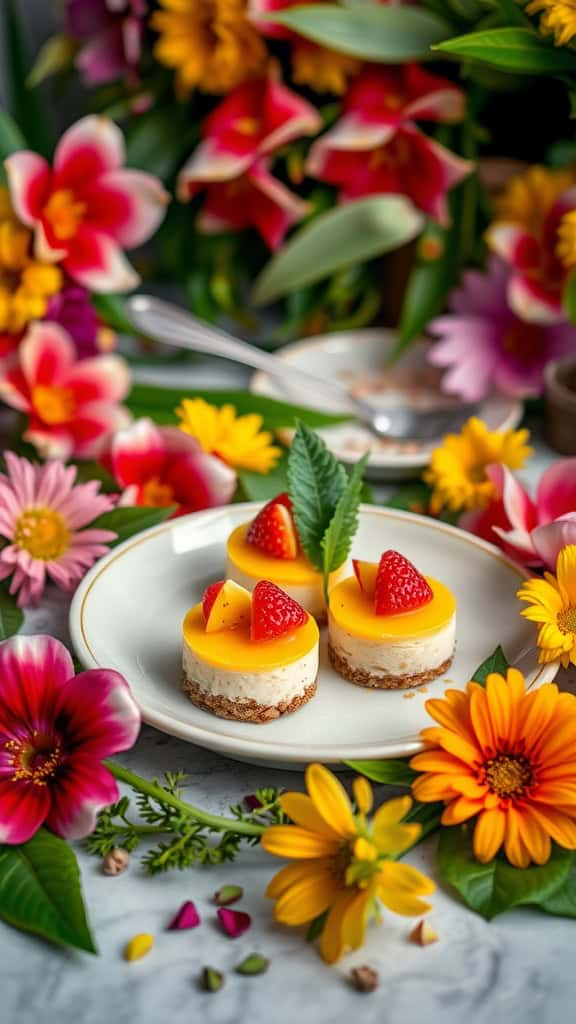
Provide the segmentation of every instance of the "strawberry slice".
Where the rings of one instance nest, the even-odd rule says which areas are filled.
[[[287,494],[281,494],[266,504],[251,523],[246,534],[246,542],[260,551],[272,557],[280,559],[295,559],[298,553],[298,543],[296,531],[290,508],[285,502],[291,502]]]
[[[205,592],[202,604],[205,623],[205,628],[207,633],[228,629],[232,629],[242,625],[247,625],[250,620],[251,610],[251,597],[249,592],[232,580],[228,579],[210,585]]]
[[[380,558],[376,579],[374,601],[374,610],[377,615],[392,615],[419,608],[431,601],[433,597],[432,589],[424,577],[409,560],[397,551],[387,550]]]
[[[302,606],[273,583],[267,580],[260,580],[253,591],[252,601],[251,640],[260,641],[278,638],[300,627],[306,623],[308,616]]]
[[[358,582],[360,590],[370,598],[374,597],[376,579],[378,568],[377,564],[371,562],[354,559],[352,561],[354,573]]]

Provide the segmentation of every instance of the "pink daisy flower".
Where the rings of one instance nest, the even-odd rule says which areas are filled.
[[[68,839],[79,839],[93,831],[98,811],[118,799],[118,788],[111,774],[101,763],[103,757],[131,748],[139,733],[140,715],[126,680],[116,671],[96,669],[75,675],[71,655],[57,639],[41,636],[17,636],[0,645],[0,843],[23,844],[44,824],[54,832]]]
[[[126,361],[114,354],[79,359],[72,337],[58,324],[47,321],[32,324],[19,346],[16,359],[0,377],[0,397],[10,406],[28,415],[29,419],[23,438],[35,447],[44,458],[97,457],[104,447],[108,437],[131,420],[130,414],[119,404],[130,390],[130,374]]]
[[[468,401],[479,401],[494,389],[513,397],[522,398],[542,394],[544,368],[549,361],[576,352],[576,329],[566,322],[550,324],[525,322],[508,306],[510,271],[500,259],[492,257],[485,273],[469,270],[463,275],[461,288],[452,293],[449,313],[434,320],[429,324],[429,332],[440,340],[430,348],[429,360],[436,366],[446,368],[442,383],[444,390]]]
[[[116,534],[108,530],[84,528],[96,518],[113,507],[113,499],[99,492],[100,484],[96,481],[75,485],[76,469],[55,461],[39,466],[10,452],[5,452],[7,475],[0,474],[0,536],[8,542],[0,551],[0,580],[11,577],[10,592],[17,595],[20,607],[37,604],[49,578],[64,590],[72,590],[95,560],[108,551],[107,543],[115,539]]]

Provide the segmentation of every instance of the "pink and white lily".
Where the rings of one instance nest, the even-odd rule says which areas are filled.
[[[503,220],[497,221],[489,228],[486,237],[489,247],[510,266],[512,271],[508,291],[508,303],[516,314],[525,321],[546,324],[555,324],[566,320],[562,305],[563,290],[573,266],[564,264],[559,254],[560,231],[565,215],[576,210],[576,187],[572,187],[562,194],[542,218],[534,218],[533,225],[524,225]]]
[[[67,839],[80,839],[94,830],[98,811],[118,799],[118,787],[112,775],[102,762],[105,757],[130,748],[137,738],[140,726],[140,715],[125,678],[115,671],[98,669],[75,674],[71,656],[61,642],[49,636],[16,636],[0,645],[0,843],[23,844],[43,825]]]
[[[444,224],[448,219],[445,195],[471,171],[472,165],[423,134],[414,123],[415,119],[451,123],[461,120],[464,112],[463,93],[451,83],[414,65],[401,68],[365,69],[351,86],[343,106],[343,115],[333,128],[313,145],[306,169],[312,177],[339,186],[344,200],[380,193],[395,193],[408,195],[417,206]]]
[[[308,212],[308,204],[292,193],[270,173],[271,155],[280,148],[299,137],[316,133],[321,126],[321,119],[315,108],[274,78],[245,82],[232,91],[207,118],[202,129],[203,139],[181,171],[177,185],[178,196],[184,203],[203,190],[206,194],[197,222],[199,229],[208,233],[256,227],[270,248],[278,248],[288,229]]]
[[[42,156],[31,151],[17,151],[5,161],[13,206],[20,220],[35,231],[35,250],[38,258],[48,262],[61,263],[71,278],[90,290],[98,292],[128,291],[138,283],[139,278],[124,256],[123,250],[138,247],[153,234],[164,217],[168,196],[157,178],[144,172],[124,168],[125,152],[122,132],[109,118],[87,115],[65,132],[56,148],[53,169]]]
[[[163,507],[177,506],[176,516],[229,503],[236,487],[236,473],[220,459],[203,451],[198,442],[177,428],[156,426],[150,418],[142,418],[115,434],[103,461],[123,490],[121,504]]]
[[[527,566],[544,566],[553,572],[559,551],[568,544],[576,544],[576,457],[558,461],[542,474],[534,501],[509,469],[499,464],[488,466],[487,473],[494,485],[498,497],[483,510],[465,517],[459,524],[474,533],[500,545],[509,555]]]
[[[125,360],[114,354],[78,359],[74,343],[69,334],[58,324],[47,321],[32,324],[19,346],[16,358],[0,378],[0,396],[7,404],[28,416],[28,423],[23,436],[45,458],[95,457],[100,453],[108,437],[130,421],[130,414],[119,404],[127,395],[130,388],[130,374]]]

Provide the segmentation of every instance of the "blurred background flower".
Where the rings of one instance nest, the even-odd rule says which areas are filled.
[[[134,88],[139,82],[139,69],[147,9],[147,0],[67,0],[65,11],[65,22],[67,33],[81,45],[75,57],[75,64],[87,86],[98,86],[119,79],[124,79],[129,88]]]

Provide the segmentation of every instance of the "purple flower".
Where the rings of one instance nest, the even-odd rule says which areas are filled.
[[[101,327],[91,302],[89,292],[82,286],[69,282],[50,300],[45,319],[59,323],[67,330],[74,342],[79,356],[86,357],[115,348],[115,336],[113,332]]]
[[[138,67],[140,60],[145,17],[147,13],[147,0],[67,0],[66,21],[67,30],[72,37],[83,43],[76,57],[76,64],[87,86],[95,86],[126,77],[132,88],[138,84]]]
[[[519,398],[541,395],[543,387],[543,371],[548,361],[576,351],[576,328],[567,323],[550,325],[524,322],[509,308],[507,300],[509,269],[499,258],[492,257],[485,272],[468,271],[462,276],[462,287],[451,294],[450,313],[431,321],[429,332],[441,339],[430,349],[429,360],[436,366],[447,368],[441,384],[446,392],[456,394],[468,401],[479,401],[495,388],[507,395]]]

